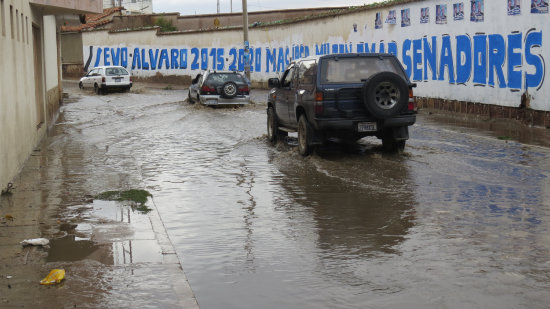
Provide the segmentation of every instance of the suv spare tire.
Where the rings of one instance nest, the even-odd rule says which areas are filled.
[[[236,96],[237,94],[237,86],[235,82],[229,81],[228,80],[222,87],[222,95],[227,98],[232,98]]]
[[[386,119],[402,112],[407,108],[408,102],[408,86],[406,81],[402,77],[395,73],[391,72],[381,72],[374,75],[363,83],[363,101],[366,108],[375,118]]]

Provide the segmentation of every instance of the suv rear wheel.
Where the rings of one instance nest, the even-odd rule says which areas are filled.
[[[383,148],[386,152],[393,153],[399,153],[403,152],[405,148],[406,140],[396,140],[391,130],[386,130],[382,136],[382,144]]]
[[[306,119],[305,115],[301,115],[299,119],[298,126],[298,146],[299,152],[302,156],[306,156],[310,154],[313,146],[311,142],[312,138],[312,131],[309,124]]]
[[[384,119],[394,116],[402,112],[407,108],[408,102],[408,86],[405,80],[400,76],[392,72],[381,72],[371,77],[364,83],[363,90],[363,100],[366,108],[371,114],[377,118]]]

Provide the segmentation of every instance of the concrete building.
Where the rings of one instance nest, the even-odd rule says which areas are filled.
[[[117,7],[124,7],[128,14],[153,14],[153,0],[103,0],[103,8],[105,9]]]
[[[56,16],[102,12],[103,0],[81,0],[77,1],[57,0],[0,0],[0,150],[0,188],[4,191],[9,183],[18,173],[26,160],[54,122],[60,105],[62,92],[60,62],[60,41],[56,23]]]

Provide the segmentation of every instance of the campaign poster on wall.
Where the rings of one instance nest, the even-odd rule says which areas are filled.
[[[426,8],[421,8],[421,12],[420,23],[422,24],[429,23],[429,7],[424,7]]]
[[[521,0],[508,0],[508,5],[507,7],[508,15],[514,16],[512,15],[520,15],[521,13]]]
[[[447,24],[447,5],[445,4],[441,5],[436,5],[436,24]]]
[[[453,18],[455,21],[464,19],[464,3],[462,2],[458,3],[453,4]]]
[[[548,1],[546,0],[531,0],[531,13],[548,13]]]
[[[390,24],[396,24],[396,10],[390,10],[385,22],[385,23]]]
[[[406,27],[411,25],[410,16],[410,8],[405,9],[401,10],[401,27]]]
[[[375,21],[375,29],[381,29],[382,27],[382,16],[381,12],[377,12],[376,14]]]
[[[484,4],[483,0],[471,0],[471,16],[470,20],[474,22],[483,22],[484,20]]]

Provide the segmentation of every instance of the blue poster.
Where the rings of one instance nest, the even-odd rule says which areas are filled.
[[[386,20],[385,23],[392,24],[396,24],[396,10],[390,10]]]
[[[483,0],[471,0],[471,16],[470,20],[474,22],[483,22],[484,20],[484,5]]]
[[[411,25],[410,20],[410,8],[405,9],[401,10],[401,27],[406,27]]]
[[[427,8],[421,8],[421,13],[420,22],[421,24],[428,23],[429,23],[429,7],[425,7]]]
[[[453,18],[455,21],[458,20],[463,20],[464,18],[464,3],[462,2],[458,3],[453,4]]]
[[[436,24],[447,24],[447,5],[445,4],[441,5],[436,5]]]
[[[508,15],[520,15],[521,13],[521,0],[508,0],[508,5],[507,9],[508,11]]]
[[[531,5],[531,13],[548,13],[548,1],[544,0],[532,0]]]
[[[381,29],[382,27],[382,16],[380,12],[377,12],[376,14],[375,25],[375,29]]]

